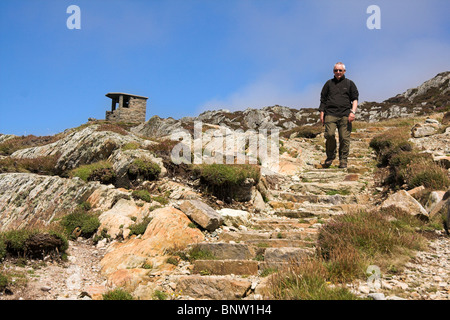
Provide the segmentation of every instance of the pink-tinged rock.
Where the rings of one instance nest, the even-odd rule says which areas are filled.
[[[151,266],[154,270],[163,266],[165,259],[160,259],[165,253],[182,250],[190,244],[194,244],[204,240],[204,236],[200,230],[189,226],[191,222],[184,213],[179,210],[172,207],[165,207],[153,211],[153,219],[148,226],[141,238],[133,238],[122,243],[117,243],[111,247],[101,262],[102,270],[103,274],[110,275],[118,270],[123,269],[143,268],[145,266]]]

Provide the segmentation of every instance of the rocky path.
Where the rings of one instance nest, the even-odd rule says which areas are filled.
[[[13,281],[19,281],[25,273],[28,278],[25,285],[13,286],[13,295],[4,295],[0,299],[17,300],[65,300],[90,299],[93,297],[100,297],[102,293],[106,291],[106,279],[101,276],[99,263],[104,253],[104,249],[98,249],[90,244],[87,240],[69,241],[68,257],[68,261],[63,262],[44,259],[44,263],[40,263],[35,261],[30,261],[25,267],[19,267],[10,263],[4,270],[12,276]]]
[[[313,254],[319,228],[328,218],[370,205],[370,195],[373,191],[373,174],[374,166],[368,145],[370,138],[365,132],[363,141],[355,134],[349,169],[340,169],[335,166],[325,169],[318,165],[323,161],[324,150],[316,147],[322,144],[319,138],[312,143],[299,138],[286,141],[283,146],[288,149],[293,148],[300,143],[303,147],[301,156],[303,161],[295,175],[288,176],[282,175],[268,175],[263,178],[269,197],[265,210],[252,214],[249,220],[237,221],[234,225],[221,228],[216,232],[217,236],[199,245],[200,249],[212,253],[214,260],[197,260],[193,262],[192,273],[173,279],[178,283],[176,289],[184,298],[205,299],[264,299],[264,291],[267,287],[267,274],[280,269],[293,261],[302,259],[306,255]],[[373,130],[373,134],[377,134],[378,130]]]
[[[205,233],[206,239],[196,247],[211,253],[215,259],[199,259],[191,263],[181,260],[171,273],[149,273],[155,280],[151,289],[166,293],[168,299],[263,299],[269,273],[313,252],[319,228],[328,218],[372,205],[375,185],[373,178],[375,163],[368,144],[372,136],[379,133],[380,128],[368,128],[352,134],[352,146],[348,169],[338,169],[336,165],[324,170],[318,164],[325,159],[320,135],[312,144],[299,138],[286,141],[285,147],[289,148],[291,140],[302,145],[302,168],[293,176],[273,175],[264,178],[269,195],[265,210],[237,218],[234,224],[223,226],[212,233]],[[28,274],[28,285],[20,287],[11,295],[0,296],[0,299],[56,300],[61,299],[98,299],[109,288],[106,279],[100,274],[100,261],[108,247],[95,247],[86,240],[70,241],[68,262],[60,263],[46,261],[45,266],[5,267],[10,272]],[[381,275],[376,282],[361,281],[348,285],[349,289],[364,298],[371,297],[375,299],[404,299],[423,300],[450,299],[450,239],[437,232],[427,252],[420,252],[407,264],[403,272],[389,276]]]
[[[375,190],[374,173],[376,164],[368,145],[372,137],[384,129],[375,127],[364,129],[362,134],[357,132],[353,134],[352,151],[347,169],[339,169],[334,166],[325,170],[318,165],[323,159],[324,151],[317,147],[317,143],[303,145],[302,154],[305,162],[301,171],[296,175],[289,177],[284,176],[266,177],[266,183],[271,195],[269,203],[271,209],[263,213],[253,214],[250,223],[243,226],[220,228],[218,237],[200,245],[214,254],[216,260],[198,260],[193,263],[192,274],[177,278],[179,291],[185,298],[204,299],[262,299],[267,282],[266,274],[284,266],[294,260],[299,260],[307,254],[314,252],[315,243],[320,225],[333,216],[368,207],[373,206]],[[407,264],[403,272],[395,275],[380,275],[375,282],[370,279],[348,284],[348,288],[357,295],[363,298],[384,299],[401,299],[424,300],[449,299],[450,288],[449,261],[450,239],[437,231],[426,252],[420,252]]]
[[[439,232],[434,240],[430,240],[428,251],[418,252],[414,258],[407,262],[404,269],[400,274],[390,275],[382,275],[366,281],[361,281],[348,285],[349,290],[362,297],[371,297],[378,300],[450,300],[450,238]]]

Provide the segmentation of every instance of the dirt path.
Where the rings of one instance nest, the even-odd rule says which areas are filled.
[[[0,296],[0,299],[11,300],[61,300],[68,299],[72,300],[81,299],[89,299],[92,294],[104,292],[107,288],[106,279],[100,275],[100,266],[99,262],[104,254],[105,248],[97,248],[91,244],[87,240],[69,241],[68,260],[64,262],[58,261],[45,261],[45,264],[38,262],[32,262],[23,267],[20,267],[10,264],[4,267],[4,271],[11,275],[12,282],[18,284],[11,286],[12,294]],[[20,285],[20,282],[24,282],[23,275],[27,277],[26,285]]]

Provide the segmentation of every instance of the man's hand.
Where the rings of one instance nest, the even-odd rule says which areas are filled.
[[[350,112],[349,117],[348,115],[348,120],[349,122],[353,122],[354,121],[356,117],[354,113]]]
[[[356,112],[358,104],[358,100],[354,100],[353,99],[351,108],[352,112],[351,111],[348,117],[348,120],[350,123],[354,121],[356,117],[354,112]]]
[[[323,126],[324,124],[324,112],[320,112],[320,120],[322,124]]]

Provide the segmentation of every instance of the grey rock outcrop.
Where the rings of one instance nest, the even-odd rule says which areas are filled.
[[[61,153],[57,163],[57,168],[63,171],[72,169],[81,165],[108,159],[114,151],[118,149],[122,146],[129,143],[135,143],[141,145],[150,145],[152,142],[141,139],[131,134],[125,135],[110,131],[98,131],[100,125],[92,125],[80,130],[75,130],[67,135],[63,138],[55,142],[46,145],[18,150],[11,155],[12,158],[25,159],[31,159],[40,157],[51,156]]]
[[[405,211],[412,215],[417,216],[415,215],[421,216],[428,219],[428,213],[418,201],[411,196],[406,190],[401,190],[389,196],[382,204],[381,207],[386,208],[391,206],[396,207]]]
[[[0,174],[0,230],[3,231],[17,228],[46,226],[50,224],[53,219],[56,219],[68,214],[82,201],[86,201],[94,191],[105,187],[96,182],[86,183],[79,178],[69,179],[61,178],[57,176],[46,176],[24,173],[9,173],[5,174]]]

